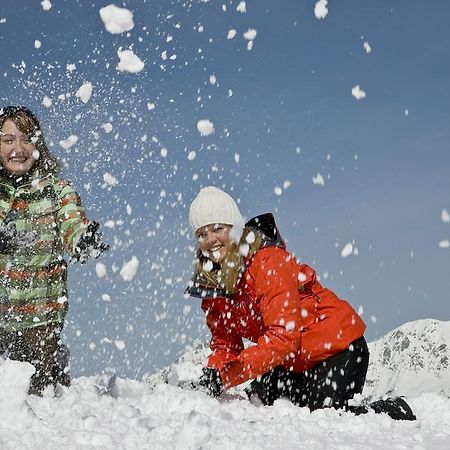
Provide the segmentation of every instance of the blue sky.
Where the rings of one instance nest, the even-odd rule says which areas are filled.
[[[114,3],[134,12],[134,29],[116,36],[106,31],[98,11],[109,1],[55,0],[47,12],[38,0],[2,0],[0,7],[1,105],[25,104],[38,114],[53,152],[67,163],[63,174],[77,187],[91,219],[116,221],[116,227],[103,230],[113,249],[103,259],[108,275],[99,279],[94,264],[70,268],[70,311],[64,335],[72,351],[72,374],[94,374],[109,368],[122,376],[139,377],[173,361],[195,339],[206,341],[208,336],[197,301],[183,298],[183,290],[190,276],[193,240],[187,225],[188,205],[201,186],[215,184],[237,197],[246,217],[272,210],[289,247],[301,260],[315,267],[324,284],[361,310],[368,327],[366,335],[370,341],[407,321],[429,317],[449,321],[450,249],[439,247],[439,242],[450,239],[450,225],[441,220],[442,209],[450,210],[450,112],[449,3],[444,0],[429,2],[414,0],[329,0],[327,18],[318,21],[314,13],[314,1],[286,0],[281,1],[247,0],[245,13],[237,12],[238,1],[128,1]],[[118,48],[131,49],[146,63],[140,73],[118,72]],[[119,270],[134,254],[141,262],[133,281],[122,280]],[[196,128],[199,119],[212,120],[216,133],[202,138]],[[74,94],[88,80],[93,86],[93,95],[85,105]],[[78,136],[77,144],[65,151],[58,143],[70,135]],[[250,28],[258,31],[251,51],[242,35]],[[104,187],[105,172],[117,177],[118,185]],[[358,84],[367,96],[357,101],[350,91]],[[359,254],[340,256],[349,241]],[[291,183],[279,196],[274,191],[286,182]],[[103,123],[112,123],[112,133],[104,132]],[[234,39],[226,39],[229,29],[238,31]],[[312,183],[320,172],[325,185]],[[52,99],[51,107],[43,106],[44,95]],[[177,59],[161,59],[163,51]],[[371,53],[365,51],[363,42],[369,42]]]

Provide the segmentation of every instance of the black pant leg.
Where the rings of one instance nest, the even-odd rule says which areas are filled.
[[[333,407],[337,408],[346,407],[349,399],[353,398],[354,395],[362,392],[368,367],[369,355],[365,339],[363,337],[351,343],[348,349],[323,361],[301,375],[305,379],[304,383],[305,389],[302,400],[311,410],[327,407]]]

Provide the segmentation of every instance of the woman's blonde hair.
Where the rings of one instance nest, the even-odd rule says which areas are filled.
[[[61,168],[61,164],[50,152],[47,147],[39,121],[35,115],[27,108],[22,106],[10,106],[0,109],[0,131],[7,120],[11,120],[22,133],[35,138],[34,144],[39,153],[39,157],[31,169],[38,169],[43,175],[52,174],[58,174]]]

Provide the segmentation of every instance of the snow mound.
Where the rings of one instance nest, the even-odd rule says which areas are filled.
[[[450,397],[450,321],[442,321],[427,319],[407,323],[392,331],[382,338],[369,344],[370,360],[364,394],[377,397],[387,394],[412,396],[427,392],[438,392]]]

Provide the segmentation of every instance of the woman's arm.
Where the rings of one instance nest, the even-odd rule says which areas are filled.
[[[294,257],[281,248],[270,247],[261,250],[256,254],[249,268],[249,275],[254,278],[256,296],[260,303],[260,309],[266,331],[258,340],[255,346],[242,350],[236,359],[225,364],[220,370],[221,377],[225,386],[229,387],[239,384],[256,377],[281,364],[296,354],[300,346],[300,321],[301,315],[300,298],[298,290],[299,283],[298,265]]]

